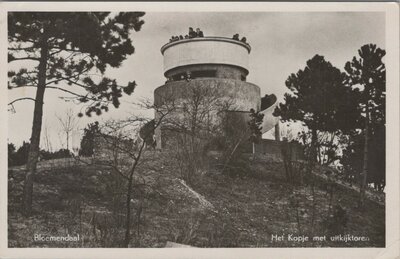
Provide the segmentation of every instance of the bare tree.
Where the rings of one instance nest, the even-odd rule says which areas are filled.
[[[78,118],[77,116],[72,109],[68,109],[63,116],[57,115],[58,114],[55,115],[60,123],[61,127],[62,130],[66,137],[66,149],[69,150],[70,137],[74,130],[76,130],[78,125]]]
[[[140,129],[153,120],[136,116],[131,116],[130,118],[118,121],[107,121],[101,128],[101,134],[99,134],[96,141],[102,143],[103,155],[96,163],[109,168],[115,177],[124,182],[126,186],[125,195],[125,235],[123,243],[124,247],[129,247],[131,240],[132,214],[132,207],[135,206],[136,210],[136,245],[140,245],[140,220],[143,206],[145,190],[152,187],[146,183],[146,179],[143,175],[145,171],[149,169],[148,161],[153,160],[152,154],[156,154],[152,148],[147,148],[145,139],[149,138],[150,135],[154,134],[154,131],[147,131],[144,135],[140,136]],[[169,104],[165,104],[161,107],[157,107],[148,103],[142,105],[149,109],[152,108],[157,112],[158,118],[154,120],[154,129],[158,128],[167,115],[173,111],[174,106]]]
[[[44,132],[43,136],[44,140],[45,148],[47,151],[51,152],[53,151],[51,141],[49,135],[48,128],[48,124],[46,123],[44,127],[43,134]]]
[[[218,135],[222,130],[221,125],[223,115],[227,110],[232,109],[233,103],[230,98],[223,95],[218,85],[212,86],[207,86],[189,82],[186,87],[177,105],[177,112],[180,115],[171,116],[167,119],[162,128],[167,134],[168,147],[172,152],[176,163],[181,173],[183,179],[189,184],[193,184],[193,177],[206,166],[206,154],[214,137]]]

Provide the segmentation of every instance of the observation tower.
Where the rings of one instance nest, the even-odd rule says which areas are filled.
[[[233,101],[234,108],[234,112],[245,114],[247,117],[250,110],[261,111],[264,115],[262,127],[262,133],[269,131],[279,122],[279,118],[273,116],[272,113],[277,103],[274,95],[266,103],[264,99],[262,103],[259,86],[246,81],[249,71],[249,57],[251,50],[250,45],[237,39],[222,37],[193,37],[195,38],[181,39],[170,42],[161,47],[161,51],[164,63],[164,75],[167,80],[165,84],[155,89],[154,94],[154,101],[155,105],[162,105],[167,99],[179,105],[186,92],[189,87],[205,87],[218,88],[218,92],[222,94],[224,99]],[[160,127],[155,130],[157,148],[162,148],[164,141],[163,127]],[[181,115],[179,110],[170,115],[178,119]],[[161,115],[156,113],[156,119]]]

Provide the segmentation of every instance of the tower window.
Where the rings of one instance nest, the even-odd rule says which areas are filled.
[[[200,71],[193,71],[192,74],[192,78],[196,78],[211,77],[211,78],[216,77],[216,70],[202,70]]]
[[[176,74],[171,77],[172,81],[177,81],[184,80],[190,78],[190,79],[203,78],[215,78],[216,76],[216,70],[202,70],[198,71],[183,72]]]
[[[186,73],[184,72],[185,73],[180,73],[173,76],[172,75],[172,79],[173,81],[177,81],[184,80],[186,77]]]

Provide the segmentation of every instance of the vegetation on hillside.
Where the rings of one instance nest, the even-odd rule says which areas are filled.
[[[163,247],[169,241],[200,247],[347,247],[355,246],[364,247],[385,247],[385,208],[367,199],[368,213],[364,213],[357,208],[357,193],[332,183],[316,179],[315,193],[312,195],[309,183],[313,179],[305,178],[305,185],[294,185],[286,181],[283,164],[264,160],[260,157],[250,164],[250,169],[246,176],[238,177],[223,173],[217,166],[221,157],[215,154],[209,156],[210,168],[192,180],[196,183],[189,188],[203,197],[209,204],[203,202],[178,180],[181,176],[175,164],[168,159],[168,152],[151,151],[146,157],[158,158],[152,160],[151,167],[158,169],[140,172],[148,185],[144,190],[145,198],[140,205],[136,199],[132,203],[133,208],[132,223],[132,240],[129,247]],[[36,183],[32,217],[23,219],[20,208],[22,190],[23,172],[9,170],[9,247],[121,247],[124,239],[124,217],[120,209],[124,206],[117,200],[120,183],[113,181],[112,174],[109,169],[95,165],[85,165],[78,167],[62,168],[38,172]],[[272,240],[272,235],[289,235],[326,236],[327,241],[294,242],[287,239],[277,243]],[[33,238],[36,233],[43,235],[63,236],[80,234],[80,242],[34,242]],[[328,238],[348,234],[365,237],[369,240],[354,242],[332,241]],[[139,205],[142,209],[139,223],[137,216]],[[141,190],[134,189],[134,194],[137,198]],[[313,228],[311,230],[313,210],[315,214]],[[248,154],[247,161],[253,158]]]

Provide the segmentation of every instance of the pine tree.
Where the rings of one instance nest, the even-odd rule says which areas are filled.
[[[105,77],[104,73],[107,67],[119,67],[128,55],[134,54],[134,49],[130,35],[131,30],[139,31],[144,22],[140,18],[145,14],[141,12],[120,13],[114,14],[106,12],[9,12],[8,16],[8,62],[19,62],[20,71],[8,71],[9,80],[8,85],[9,89],[25,87],[36,87],[36,98],[21,97],[8,104],[11,105],[20,100],[31,100],[35,102],[29,153],[24,188],[24,211],[27,216],[31,213],[32,205],[33,177],[38,159],[40,136],[42,124],[44,97],[46,89],[58,90],[71,95],[71,99],[87,104],[85,114],[90,117],[93,112],[99,115],[104,111],[108,111],[110,102],[117,109],[120,104],[119,99],[123,93],[130,95],[137,84],[133,81],[124,86],[117,84],[116,80]],[[101,77],[93,77],[94,72]]]
[[[364,119],[363,122],[364,128],[363,137],[364,135],[362,174],[360,193],[360,205],[363,205],[365,197],[365,190],[367,186],[370,147],[371,136],[376,135],[380,140],[381,144],[376,143],[375,146],[384,146],[385,138],[384,134],[385,130],[385,112],[386,102],[385,98],[386,86],[386,70],[385,65],[382,60],[386,53],[385,50],[379,48],[373,44],[365,44],[358,50],[359,58],[353,57],[352,61],[346,63],[345,68],[347,75],[347,83],[351,86],[360,88],[360,109]]]
[[[251,136],[250,134],[249,140],[252,142],[253,150],[253,154],[255,154],[255,144],[258,143],[262,136],[262,132],[261,131],[262,127],[261,125],[263,120],[264,114],[260,113],[259,111],[257,112],[253,109],[251,109],[250,112],[250,120],[248,123],[250,131]]]
[[[16,148],[14,144],[12,143],[8,143],[8,166],[13,166],[15,162],[15,154]]]
[[[94,143],[95,135],[100,133],[99,124],[97,121],[96,122],[88,124],[88,126],[84,129],[84,133],[81,141],[79,153],[80,156],[86,156],[84,157],[92,156],[94,153]]]
[[[351,88],[345,86],[345,74],[335,67],[321,56],[315,55],[313,58],[307,61],[307,65],[303,70],[299,70],[296,74],[291,74],[286,81],[286,85],[290,92],[285,94],[284,99],[284,103],[280,103],[274,112],[274,116],[280,116],[283,121],[300,121],[311,131],[311,148],[309,156],[310,170],[317,157],[318,132],[347,132],[351,130],[358,119],[357,106],[357,102],[355,102],[356,94]]]

